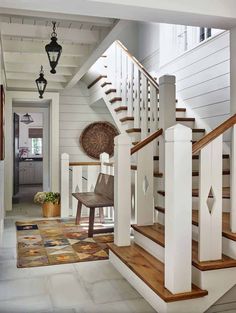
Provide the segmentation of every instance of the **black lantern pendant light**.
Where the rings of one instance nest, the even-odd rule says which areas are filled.
[[[56,71],[55,69],[57,65],[62,51],[62,47],[57,42],[57,35],[55,31],[56,29],[56,22],[52,22],[53,26],[53,31],[51,35],[51,42],[45,46],[45,50],[46,50],[51,68],[51,73],[55,75]]]
[[[27,113],[23,115],[20,121],[21,122],[25,124],[29,124],[33,122],[34,122],[32,116],[29,114]]]
[[[38,90],[40,96],[38,97],[42,99],[47,85],[47,81],[44,77],[44,74],[43,67],[41,64],[41,69],[40,71],[39,78],[35,80]]]

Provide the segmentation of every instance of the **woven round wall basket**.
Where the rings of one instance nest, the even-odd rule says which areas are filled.
[[[101,153],[105,152],[109,154],[111,156],[113,156],[114,152],[114,137],[118,135],[118,131],[111,123],[107,122],[96,122],[87,126],[83,131],[80,137],[80,144],[86,154],[90,157],[94,159],[99,159]]]

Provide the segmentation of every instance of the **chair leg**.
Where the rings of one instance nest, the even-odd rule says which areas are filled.
[[[95,208],[90,208],[89,219],[89,226],[88,233],[88,237],[93,237],[94,222],[95,214]]]
[[[76,222],[74,223],[79,224],[80,224],[81,216],[82,207],[82,203],[79,201],[78,200],[77,209]]]
[[[103,223],[104,223],[104,212],[103,208],[99,208],[99,214],[100,222]]]

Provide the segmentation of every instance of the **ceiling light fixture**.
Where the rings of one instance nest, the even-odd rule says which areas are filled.
[[[21,122],[25,124],[29,124],[34,122],[34,121],[31,115],[27,113],[25,114],[21,117],[20,123]]]
[[[52,22],[53,26],[53,31],[51,35],[51,42],[45,46],[45,49],[47,53],[51,69],[50,73],[55,74],[56,72],[56,70],[55,69],[58,63],[60,56],[62,52],[62,47],[57,42],[56,23],[57,22]]]
[[[45,91],[47,85],[47,81],[44,77],[44,74],[43,67],[41,64],[41,69],[39,74],[39,78],[35,80],[38,90],[40,96],[39,97],[41,100],[43,97],[43,95]]]

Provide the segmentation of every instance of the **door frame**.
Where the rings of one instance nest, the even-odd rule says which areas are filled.
[[[50,178],[49,149],[50,145],[49,126],[49,115],[50,117],[49,110],[49,104],[47,107],[43,107],[21,106],[16,106],[16,108],[13,104],[13,113],[22,114],[27,112],[30,113],[39,113],[43,115],[43,190],[45,191],[49,191],[50,189]]]
[[[13,126],[12,122],[13,108],[13,102],[28,102],[30,101],[35,102],[39,102],[38,94],[34,92],[14,91],[6,91],[6,95],[5,116],[5,152],[4,169],[5,167],[4,176],[5,191],[4,196],[4,203],[5,211],[12,211],[13,180],[13,153],[12,149],[13,139]],[[49,134],[50,138],[49,143],[49,170],[50,168],[49,177],[49,186],[50,190],[55,192],[59,190],[59,180],[60,176],[59,169],[59,93],[53,92],[47,92],[44,96],[43,102],[45,101],[49,102]]]

